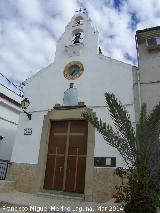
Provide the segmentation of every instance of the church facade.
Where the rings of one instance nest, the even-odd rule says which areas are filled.
[[[155,55],[150,59],[149,55],[151,50],[146,45],[146,39],[154,35],[157,38],[160,33],[160,28],[137,32],[137,46],[139,54],[139,68],[110,58],[103,55],[99,47],[98,38],[98,33],[93,27],[90,19],[86,13],[79,13],[73,17],[65,29],[65,31],[57,43],[54,63],[43,69],[33,76],[25,81],[25,96],[29,101],[29,105],[25,111],[21,113],[13,151],[11,160],[12,164],[9,171],[8,178],[16,181],[16,189],[20,191],[33,193],[42,192],[52,193],[56,191],[83,194],[85,201],[95,201],[100,202],[112,199],[114,192],[114,186],[121,182],[114,174],[115,167],[125,167],[123,160],[117,150],[107,144],[100,134],[97,132],[91,124],[86,122],[81,115],[84,111],[90,112],[101,118],[108,123],[113,123],[105,106],[104,92],[112,92],[123,103],[130,115],[133,125],[138,120],[138,116],[142,102],[147,102],[150,111],[159,100],[160,84],[160,75],[158,68],[160,65],[158,59],[156,60]],[[154,53],[159,58],[159,53],[157,49]],[[152,75],[150,75],[150,69],[152,69]],[[153,59],[155,66],[152,66]]]

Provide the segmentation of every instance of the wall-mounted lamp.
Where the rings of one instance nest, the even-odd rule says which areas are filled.
[[[24,110],[23,111],[27,116],[30,121],[31,119],[32,114],[27,112]]]
[[[2,136],[0,136],[0,142],[5,138]]]
[[[30,104],[30,101],[26,98],[21,101],[21,106],[23,110],[23,111],[27,116],[30,121],[31,119],[32,114],[25,111],[24,109],[27,109]]]

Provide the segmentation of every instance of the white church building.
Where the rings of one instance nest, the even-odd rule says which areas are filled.
[[[114,187],[120,180],[113,174],[115,168],[125,166],[122,158],[116,149],[108,145],[102,137],[94,128],[91,124],[84,120],[81,114],[85,111],[96,113],[96,116],[101,118],[108,123],[112,122],[106,107],[104,95],[105,92],[112,92],[123,103],[130,115],[132,121],[134,126],[137,120],[141,105],[144,102],[148,104],[149,112],[160,100],[159,96],[160,92],[160,62],[158,58],[160,56],[158,40],[160,36],[160,27],[138,31],[136,36],[139,65],[137,69],[131,65],[108,57],[103,55],[99,46],[98,32],[92,25],[91,20],[86,13],[79,13],[73,17],[65,29],[65,31],[57,42],[55,57],[54,62],[48,65],[33,76],[25,81],[25,86],[24,97],[29,100],[29,106],[20,115],[14,146],[11,159],[12,165],[9,170],[8,179],[16,181],[16,190],[31,193],[43,192],[52,193],[56,191],[66,193],[81,193],[86,201],[95,201],[100,202],[112,199],[114,191]]]

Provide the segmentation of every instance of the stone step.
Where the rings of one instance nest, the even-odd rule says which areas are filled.
[[[6,192],[13,191],[15,188],[15,181],[1,180],[0,181],[0,194],[2,192]]]
[[[84,194],[73,193],[61,192],[50,191],[46,190],[48,191],[38,192],[37,195],[38,196],[54,199],[55,198],[61,200],[68,200],[75,201],[73,200],[78,201],[83,201],[84,199]]]

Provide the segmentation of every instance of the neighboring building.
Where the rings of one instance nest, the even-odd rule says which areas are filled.
[[[133,76],[134,82],[133,81],[134,88],[135,112],[136,118],[136,122],[138,121],[139,113],[140,113],[140,109],[143,103],[147,103],[147,112],[151,112],[156,105],[160,102],[160,26],[155,27],[142,30],[138,30],[136,34],[136,40],[138,56],[138,68],[135,68],[133,72]],[[153,153],[152,155],[151,162],[151,167],[153,171],[157,170],[157,174],[159,174],[157,178],[158,183],[160,188],[160,171],[159,163],[160,155],[159,157],[160,149],[160,123],[159,126],[156,132],[157,136],[157,143],[151,146],[151,149]]]
[[[10,161],[14,143],[17,127],[21,110],[20,104],[22,99],[16,92],[10,89],[2,84],[0,84],[0,160],[8,160]]]
[[[133,85],[134,85],[135,102],[136,120],[137,120],[140,109],[142,104],[146,102],[148,111],[149,113],[154,107],[154,106],[158,104],[160,100],[160,26],[157,27],[155,27],[147,29],[142,30],[138,30],[136,34],[136,40],[138,56],[138,68],[134,68],[133,73],[134,77],[134,81]]]
[[[31,119],[28,118],[26,113],[21,113],[11,160],[13,164],[10,170],[10,179],[16,180],[16,184],[17,190],[27,192],[36,192],[46,190],[48,191],[53,190],[71,192],[83,193],[87,201],[103,201],[111,199],[114,191],[114,186],[118,181],[113,174],[115,167],[125,166],[122,158],[117,150],[107,145],[102,137],[90,124],[85,122],[81,116],[82,111],[89,111],[94,113],[108,123],[112,122],[105,106],[104,92],[113,92],[121,101],[126,107],[131,117],[133,124],[135,123],[135,116],[134,101],[135,99],[136,115],[139,110],[139,101],[142,96],[138,96],[141,88],[137,84],[136,76],[131,74],[133,70],[137,74],[137,69],[128,64],[103,56],[99,48],[98,37],[98,32],[92,27],[90,18],[85,13],[81,13],[74,16],[70,22],[66,27],[65,31],[57,43],[55,58],[54,63],[43,69],[25,82],[25,98],[29,99],[30,104],[26,111],[31,115]],[[133,77],[134,79],[134,91],[133,88]]]

